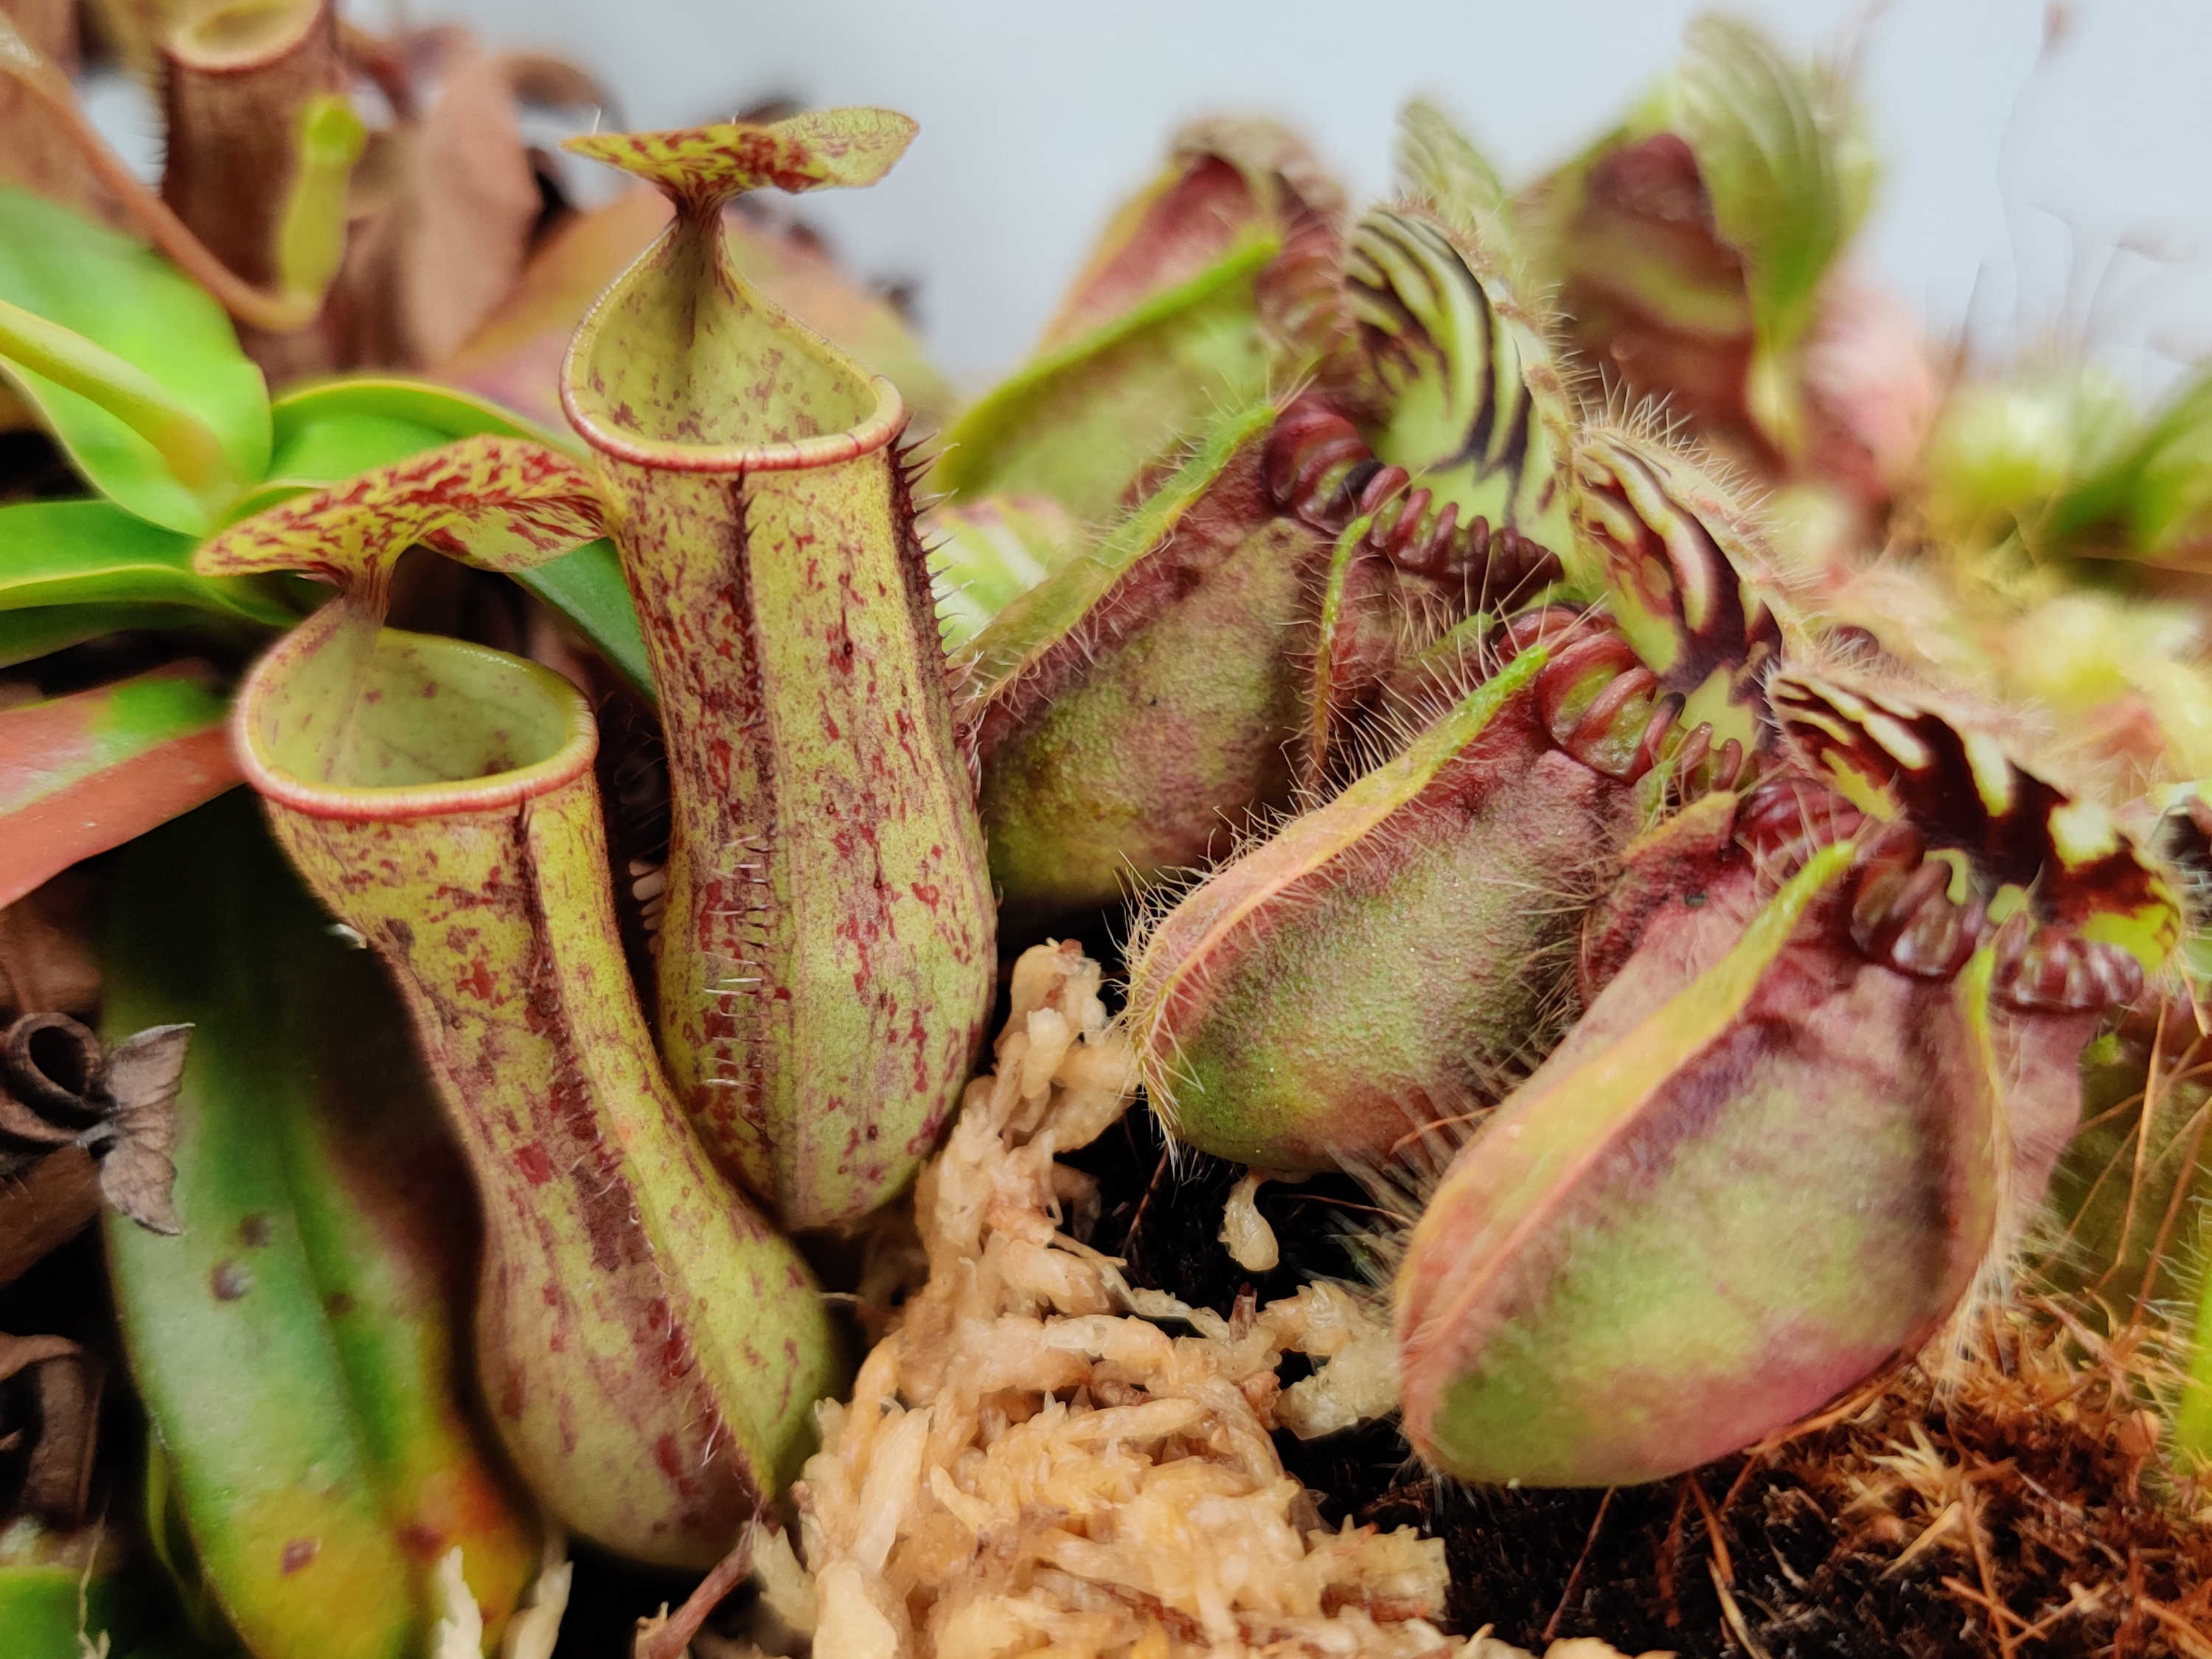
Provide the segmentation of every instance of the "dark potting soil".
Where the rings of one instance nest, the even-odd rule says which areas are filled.
[[[1462,1634],[1480,1628],[1540,1654],[1553,1638],[1599,1637],[1627,1654],[1664,1649],[1686,1656],[1764,1655],[1769,1659],[1938,1659],[1944,1655],[2052,1659],[2212,1653],[2212,1534],[2179,1518],[2196,1504],[2162,1502],[2125,1379],[2053,1373],[2050,1355],[2015,1330],[1993,1344],[1991,1361],[1938,1401],[1927,1379],[1905,1372],[1866,1411],[1755,1461],[1737,1457],[1664,1484],[1608,1491],[1473,1488],[1434,1480],[1413,1461],[1392,1421],[1310,1443],[1276,1434],[1285,1466],[1316,1494],[1324,1521],[1415,1527],[1443,1540],[1451,1577],[1447,1622]],[[1316,1277],[1371,1279],[1378,1213],[1367,1193],[1346,1176],[1262,1186],[1255,1201],[1280,1245],[1281,1264],[1257,1276],[1237,1266],[1217,1237],[1237,1167],[1165,1147],[1156,1121],[1140,1107],[1091,1146],[1065,1157],[1099,1182],[1100,1212],[1089,1242],[1125,1259],[1131,1281],[1227,1314],[1242,1295],[1274,1300]],[[1906,1474],[1892,1461],[1917,1437],[1928,1452]],[[1303,1358],[1288,1357],[1284,1381],[1303,1375]]]

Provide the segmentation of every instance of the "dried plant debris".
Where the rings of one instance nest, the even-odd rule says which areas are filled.
[[[38,1011],[56,1011],[88,1018],[96,1009],[100,988],[100,969],[87,938],[93,883],[82,872],[69,872],[44,884],[12,905],[0,908],[0,1019]]]
[[[75,1342],[55,1335],[16,1336],[0,1333],[0,1526],[27,1515],[58,1527],[72,1528],[85,1520],[96,1436],[96,1422],[104,1376],[100,1361]]]
[[[0,1031],[0,1284],[6,1284],[91,1220],[103,1202],[150,1231],[172,1236],[182,1231],[172,1199],[173,1109],[191,1028],[173,1024],[149,1029],[105,1051],[95,1034],[64,1014],[24,1015]]]
[[[2161,1480],[2156,1419],[2141,1408],[2135,1354],[2095,1343],[2049,1306],[1992,1315],[1983,1352],[1939,1385],[1917,1369],[1902,1372],[1784,1444],[1646,1487],[1581,1491],[1446,1488],[1420,1474],[1377,1482],[1397,1443],[1384,1426],[1319,1445],[1300,1472],[1334,1498],[1326,1514],[1384,1527],[1413,1524],[1443,1539],[1452,1574],[1447,1620],[1488,1620],[1501,1638],[1529,1644],[1593,1632],[1624,1646],[1672,1649],[1684,1656],[1762,1654],[1771,1659],[1847,1659],[1985,1655],[2010,1659],[2212,1654],[2212,1534],[2203,1527],[2204,1493]]]
[[[1353,1296],[1323,1284],[1263,1306],[1246,1297],[1228,1316],[1130,1286],[1116,1262],[1074,1237],[1096,1213],[1097,1183],[1054,1154],[1092,1141],[1118,1120],[1134,1092],[1132,1055],[1099,1000],[1100,969],[1073,946],[1041,945],[1018,962],[994,1073],[971,1084],[951,1142],[922,1176],[915,1207],[929,1277],[863,1366],[850,1401],[822,1407],[823,1445],[797,1488],[799,1553],[784,1534],[762,1529],[752,1540],[763,1619],[755,1639],[843,1659],[1224,1655],[1501,1656],[1513,1651],[1482,1635],[1462,1643],[1444,1634],[1445,1553],[1409,1526],[1327,1525],[1276,1452],[1273,1430],[1355,1411],[1339,1394],[1372,1395],[1376,1378],[1360,1358],[1386,1337]],[[1276,1368],[1292,1352],[1316,1362],[1310,1376],[1285,1389]]]

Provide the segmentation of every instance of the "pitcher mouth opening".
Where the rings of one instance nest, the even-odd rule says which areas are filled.
[[[734,270],[716,218],[697,225],[680,216],[595,303],[573,337],[562,368],[561,401],[569,421],[591,447],[614,460],[660,471],[732,474],[811,469],[852,460],[884,447],[902,432],[908,415],[898,391],[754,292]]]
[[[273,63],[303,43],[319,20],[321,7],[302,0],[233,0],[205,9],[177,29],[169,44],[171,52],[191,67],[205,73],[227,74],[258,68]]]
[[[285,705],[332,635],[310,623],[264,656],[242,684],[234,719],[234,746],[247,781],[264,798],[308,817],[364,821],[396,821],[494,811],[521,805],[591,772],[598,735],[587,698],[552,669],[484,647],[445,637],[380,629],[365,653],[334,653],[332,695],[301,718]]]

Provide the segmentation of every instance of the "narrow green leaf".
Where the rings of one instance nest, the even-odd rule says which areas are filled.
[[[177,1100],[174,1157],[182,1237],[112,1230],[106,1242],[132,1373],[166,1454],[166,1485],[206,1580],[258,1659],[410,1659],[427,1651],[431,1570],[455,1546],[495,1629],[529,1575],[533,1540],[471,1436],[452,1344],[467,1278],[465,1178],[438,1122],[398,1006],[373,959],[343,945],[270,842],[253,801],[240,796],[179,823],[132,847],[121,865],[105,958],[110,1030],[186,1021],[194,1027]]]
[[[229,633],[232,624],[214,619],[205,611],[173,605],[85,604],[46,605],[27,610],[0,611],[0,669],[32,661],[81,643],[124,630],[138,629]]]
[[[42,381],[83,399],[151,447],[172,481],[187,494],[198,511],[212,514],[242,484],[215,432],[154,379],[130,362],[82,335],[16,305],[0,300],[0,360],[12,366],[21,384],[31,389]]]
[[[228,319],[202,289],[142,245],[27,192],[0,190],[0,300],[76,336],[130,367],[161,394],[156,399],[118,385],[110,406],[12,361],[0,359],[0,370],[23,393],[94,487],[131,513],[173,530],[196,534],[213,526],[219,503],[264,473],[270,453],[270,411],[260,372],[240,351]],[[213,435],[215,453],[193,464],[214,471],[198,478],[180,477],[175,467],[179,415]]]
[[[92,604],[160,604],[191,606],[275,627],[288,626],[300,617],[278,586],[266,579],[210,578],[191,570],[192,538],[134,516],[111,501],[25,501],[0,507],[0,613],[50,606],[76,606]]]

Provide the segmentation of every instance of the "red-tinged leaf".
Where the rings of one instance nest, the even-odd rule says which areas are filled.
[[[1178,133],[1163,172],[1119,208],[1040,341],[1039,350],[1049,352],[1068,346],[1159,294],[1198,277],[1231,252],[1254,228],[1273,223],[1286,235],[1308,224],[1328,231],[1343,217],[1345,198],[1294,131],[1268,119],[1231,118],[1202,121]]]
[[[494,400],[543,425],[556,428],[565,424],[559,401],[560,374],[569,339],[593,301],[662,233],[672,214],[666,200],[650,188],[631,187],[609,204],[570,220],[552,234],[530,262],[507,301],[466,341],[434,371],[440,378]]]
[[[182,665],[157,670],[106,687],[0,712],[0,905],[10,904],[70,865],[130,840],[212,798],[240,781],[227,735],[227,703],[197,668]]]
[[[12,77],[0,77],[0,185],[20,187],[51,201],[65,204],[88,216],[112,222],[116,216],[113,192],[101,183],[95,170],[30,88]],[[73,79],[80,70],[77,9],[71,0],[20,0],[6,8],[6,17],[27,47],[62,76]]]

